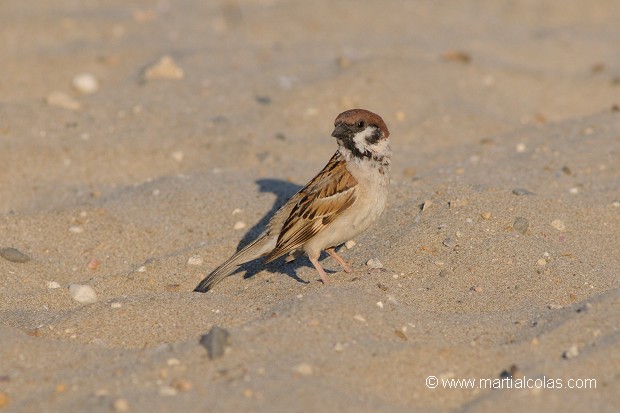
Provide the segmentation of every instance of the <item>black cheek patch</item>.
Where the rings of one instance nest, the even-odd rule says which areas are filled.
[[[381,134],[380,129],[375,127],[373,133],[369,136],[366,138],[366,142],[370,145],[374,145],[378,143],[381,138]]]

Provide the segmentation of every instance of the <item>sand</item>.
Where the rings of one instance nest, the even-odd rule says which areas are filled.
[[[620,411],[620,236],[620,56],[618,50],[620,11],[615,1],[317,2],[276,1],[90,2],[6,1],[0,5],[0,248],[15,248],[30,260],[11,249],[0,258],[0,409],[9,412],[127,412],[212,411],[222,412],[567,411]],[[191,292],[200,279],[262,230],[273,211],[326,164],[336,147],[330,133],[337,113],[357,106],[382,114],[391,132],[394,157],[388,208],[379,222],[341,253],[356,268],[354,274],[344,274],[328,256],[322,259],[334,283],[324,287],[306,257],[289,264],[253,262],[206,294]],[[199,340],[215,325],[230,333],[230,344],[222,357],[211,359]],[[96,292],[96,303],[81,303],[72,298],[69,285],[88,285]],[[476,388],[445,388],[451,379],[474,379]],[[499,389],[481,388],[481,379],[497,380],[512,372]],[[381,261],[383,269],[367,267],[369,258]],[[429,375],[438,378],[437,389],[426,386]]]

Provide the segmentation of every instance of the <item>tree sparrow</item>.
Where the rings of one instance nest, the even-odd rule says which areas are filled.
[[[338,115],[332,135],[337,140],[338,149],[323,170],[281,207],[270,220],[264,232],[254,241],[236,253],[202,280],[194,291],[205,293],[244,263],[265,255],[265,263],[300,250],[306,253],[325,285],[330,280],[318,260],[322,249],[336,260],[345,272],[352,272],[351,267],[336,253],[334,248],[363,232],[379,217],[385,208],[389,183],[390,156],[389,131],[381,117],[365,109],[352,109]]]

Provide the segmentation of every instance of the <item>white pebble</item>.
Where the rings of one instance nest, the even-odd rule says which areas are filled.
[[[171,358],[167,360],[166,363],[169,366],[175,366],[180,365],[180,360],[176,358]]]
[[[147,271],[146,267],[144,266],[142,266],[138,268],[137,272],[143,273]]]
[[[118,398],[120,399],[116,399],[113,403],[113,407],[115,411],[123,413],[129,411],[129,404],[127,400],[123,398]]]
[[[61,287],[59,283],[55,281],[51,281],[47,282],[47,288],[50,289],[56,289]]]
[[[616,207],[620,207],[620,201],[617,200],[613,202],[612,205],[612,206]]]
[[[547,262],[544,258],[542,258],[538,260],[537,263],[540,266],[544,266],[548,263]]]
[[[83,73],[77,75],[73,78],[72,85],[77,91],[83,94],[91,94],[99,90],[99,85],[97,80],[93,74],[87,73]]]
[[[304,376],[308,376],[313,374],[313,368],[310,364],[306,363],[302,363],[294,367],[294,372]]]
[[[378,259],[372,258],[366,262],[367,267],[368,266],[374,269],[379,269],[383,268],[383,265]]]
[[[246,227],[246,224],[242,221],[237,221],[234,225],[234,230],[240,230]]]
[[[91,304],[97,302],[97,297],[96,293],[92,287],[88,285],[71,284],[69,287],[69,291],[71,296],[74,300],[83,304]]]
[[[344,346],[339,342],[337,343],[336,343],[333,349],[337,352],[342,352],[344,350]]]
[[[557,219],[551,222],[551,226],[555,228],[556,230],[561,231],[565,231],[566,229],[566,227],[562,220]]]
[[[81,109],[81,104],[70,96],[62,92],[57,91],[52,93],[46,97],[46,101],[49,105],[71,110],[77,110]]]
[[[161,386],[158,391],[159,395],[164,396],[175,396],[178,394],[178,390],[170,386]]]
[[[187,262],[188,265],[197,266],[201,266],[203,263],[203,258],[198,255],[194,255],[189,258]]]
[[[526,145],[524,143],[520,143],[516,146],[516,150],[518,153],[522,153],[526,151],[527,149]]]
[[[243,211],[239,208],[235,208],[232,212],[232,215],[236,215],[241,213]]]
[[[122,307],[122,303],[118,302],[112,302],[110,306],[112,308],[120,308]]]
[[[83,232],[83,228],[78,226],[73,226],[69,228],[69,231],[72,233],[78,234]]]
[[[563,352],[563,358],[568,359],[574,358],[578,356],[579,354],[578,346],[576,345],[572,345],[571,347]]]
[[[366,322],[365,316],[364,318],[361,314],[356,314],[353,318],[357,321],[362,322]]]
[[[352,249],[356,244],[357,243],[353,240],[349,240],[345,242],[345,247],[348,249]]]
[[[378,308],[379,307],[381,309],[385,308],[384,307],[384,303],[383,305],[382,301],[378,301],[376,304]]]

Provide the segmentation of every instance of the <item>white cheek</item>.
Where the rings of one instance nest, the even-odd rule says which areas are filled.
[[[367,138],[371,136],[373,132],[373,128],[368,127],[362,131],[355,134],[353,138],[353,141],[357,149],[361,151],[361,152],[365,151],[368,147]]]

